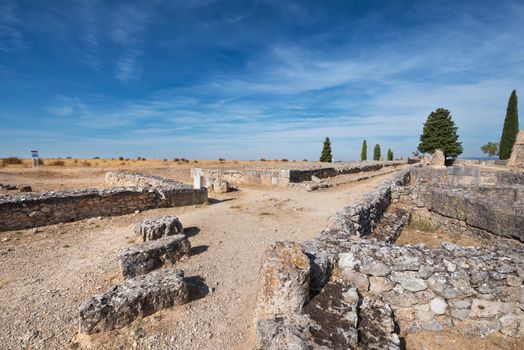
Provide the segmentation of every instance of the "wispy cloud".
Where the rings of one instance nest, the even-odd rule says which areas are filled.
[[[81,55],[81,61],[83,62],[95,71],[99,69],[101,63],[99,55],[100,39],[100,10],[101,5],[98,0],[79,0],[79,13],[80,23],[82,27],[80,37],[83,44],[83,52]]]
[[[122,48],[122,52],[121,56],[116,62],[116,76],[119,80],[126,81],[140,78],[142,73],[142,69],[138,60],[143,53],[144,39],[143,37],[146,32],[149,17],[147,8],[126,4],[118,8],[114,16],[113,27],[111,35],[114,42]]]
[[[2,51],[10,53],[19,51],[27,47],[23,37],[20,27],[20,20],[18,14],[17,4],[6,0],[5,2],[0,3],[0,51]]]

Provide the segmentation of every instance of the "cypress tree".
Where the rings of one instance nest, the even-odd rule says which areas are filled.
[[[449,110],[443,108],[439,108],[433,112],[431,112],[423,126],[423,132],[420,139],[418,150],[423,153],[432,153],[438,149],[442,150],[445,156],[455,157],[463,152],[462,142],[459,142],[457,133],[458,127],[456,127]]]
[[[362,144],[361,155],[361,161],[363,161],[367,160],[367,142],[365,139]]]
[[[331,143],[329,137],[326,137],[326,138],[323,144],[323,148],[321,153],[320,160],[322,162],[332,162],[332,158]]]
[[[511,156],[512,148],[519,130],[518,111],[518,104],[516,90],[513,90],[509,99],[508,104],[504,125],[499,148],[499,156],[501,160],[507,159]]]
[[[387,155],[387,159],[388,161],[392,161],[394,157],[393,155],[393,151],[390,149],[388,149]]]
[[[380,145],[378,144],[376,144],[374,148],[374,155],[373,160],[377,161],[380,160],[381,156],[381,152]]]

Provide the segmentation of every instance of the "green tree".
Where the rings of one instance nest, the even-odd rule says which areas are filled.
[[[322,162],[332,162],[332,158],[331,143],[329,137],[326,137],[326,138],[323,144],[323,148],[321,153],[320,160]]]
[[[498,155],[499,153],[499,144],[494,142],[488,142],[488,143],[482,146],[481,147],[481,151],[491,157],[491,156]]]
[[[423,130],[418,148],[419,151],[423,153],[432,153],[438,149],[442,150],[446,157],[455,157],[459,155],[463,152],[462,142],[457,141],[459,137],[457,133],[458,127],[456,127],[449,110],[443,108],[439,108],[433,112],[431,112],[423,126]]]
[[[362,144],[361,155],[361,161],[363,161],[367,160],[367,142],[365,139]]]
[[[376,144],[374,148],[374,153],[373,160],[377,161],[380,160],[381,155],[381,151],[380,146],[379,144]]]
[[[513,145],[515,143],[517,134],[519,130],[518,111],[518,102],[517,97],[516,90],[513,90],[509,99],[508,104],[503,130],[499,147],[499,156],[502,161],[509,158],[511,154]]]
[[[394,158],[393,151],[390,149],[388,149],[387,155],[387,159],[388,161],[392,161]]]

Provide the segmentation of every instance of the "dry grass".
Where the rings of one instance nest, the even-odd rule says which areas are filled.
[[[182,158],[175,158],[175,160],[157,159],[145,159],[141,157],[138,159],[132,159],[120,157],[116,158],[72,158],[68,157],[66,158],[43,158],[44,164],[40,167],[52,166],[75,167],[86,167],[115,168],[123,167],[140,168],[145,168],[164,167],[168,165],[190,167],[235,167],[248,165],[251,166],[277,164],[287,163],[287,160],[273,160],[255,161],[233,160],[190,160]],[[3,158],[1,163],[4,167],[11,168],[32,168],[31,158],[22,158],[10,157],[8,158]],[[294,162],[298,164],[310,164],[313,162]]]

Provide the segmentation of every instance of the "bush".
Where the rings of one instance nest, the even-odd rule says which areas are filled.
[[[22,160],[17,157],[8,157],[6,158],[2,158],[2,164],[3,166],[8,165],[15,165],[22,164]]]
[[[198,160],[195,160],[192,162],[197,163],[198,163]]]
[[[94,159],[100,159],[100,157],[99,156],[95,156],[95,157],[92,158]]]
[[[260,161],[262,162],[266,162],[266,159],[265,158],[261,158]]]
[[[72,157],[66,157],[66,159],[72,159]]]
[[[120,160],[118,161],[123,161],[124,159],[125,158],[121,156],[117,158]]]
[[[280,161],[282,162],[288,162],[288,159],[285,159],[285,158]]]
[[[427,232],[433,231],[434,229],[429,219],[420,215],[414,214],[410,219],[408,226],[410,228],[416,230]]]
[[[180,162],[180,159],[178,158],[174,158],[174,160],[172,161],[176,162]]]
[[[222,158],[217,159],[221,162],[223,162],[227,160],[223,158]]]
[[[64,166],[65,164],[66,163],[62,160],[54,160],[56,161],[52,161],[47,165],[54,166]]]
[[[90,167],[91,165],[91,163],[87,161],[85,161],[81,163],[83,166]]]

